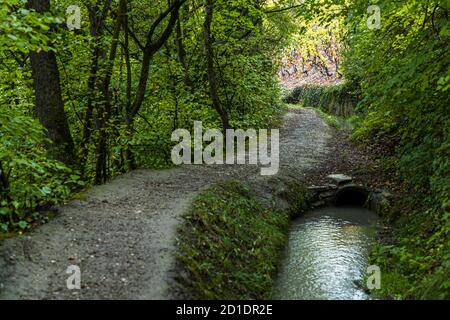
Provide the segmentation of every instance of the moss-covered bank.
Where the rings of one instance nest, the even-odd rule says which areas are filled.
[[[325,85],[306,85],[297,87],[293,90],[283,99],[285,103],[294,104],[298,104],[300,103],[306,107],[312,107],[317,108],[329,114],[341,117],[349,117],[353,115],[358,102],[358,98],[354,87],[349,83],[346,82],[341,84],[324,86]]]
[[[371,263],[380,266],[382,273],[382,283],[381,290],[377,291],[377,297],[384,299],[419,299],[423,300],[436,299],[450,299],[450,243],[448,213],[443,215],[438,208],[427,207],[430,202],[427,196],[421,196],[415,195],[406,195],[402,200],[385,210],[383,217],[386,223],[391,226],[388,231],[380,235],[379,242],[371,254]]]
[[[289,224],[292,216],[308,209],[308,197],[306,189],[296,182],[291,181],[275,182],[284,186],[272,197],[268,197],[267,190],[261,194],[261,184],[256,190],[243,183],[235,181],[227,181],[204,192],[195,199],[191,209],[184,217],[185,222],[179,232],[178,259],[186,274],[183,285],[189,292],[190,297],[200,299],[270,299],[272,295],[272,285],[277,269],[281,252],[287,240]],[[284,206],[280,205],[280,201],[285,202]]]

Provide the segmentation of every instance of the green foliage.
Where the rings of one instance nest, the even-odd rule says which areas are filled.
[[[0,232],[8,233],[26,230],[34,223],[44,221],[48,215],[41,214],[42,210],[69,197],[71,191],[79,187],[83,184],[79,175],[75,170],[67,167],[61,163],[50,159],[46,148],[50,143],[42,127],[34,117],[32,81],[30,69],[26,62],[26,56],[31,50],[40,51],[54,50],[52,43],[57,40],[49,31],[52,25],[60,24],[62,20],[49,15],[38,15],[24,7],[26,1],[14,0],[12,1],[0,1],[0,48],[2,75],[0,79]]]
[[[4,109],[0,115],[0,229],[4,232],[16,229],[27,229],[30,223],[40,217],[34,213],[44,206],[55,204],[68,197],[72,189],[80,183],[80,177],[71,170],[59,162],[48,159],[45,144],[49,143],[39,123],[30,117],[13,110]]]
[[[358,107],[362,119],[354,137],[373,146],[380,156],[394,158],[401,176],[410,186],[414,193],[415,205],[411,205],[401,214],[393,246],[379,248],[375,256],[378,263],[383,264],[387,278],[384,294],[392,297],[429,299],[434,298],[449,299],[449,224],[448,219],[450,208],[450,123],[448,83],[450,57],[449,12],[448,1],[431,0],[399,2],[378,1],[382,15],[382,29],[370,31],[365,25],[365,20],[348,19],[350,36],[346,47],[344,69],[347,80],[359,84],[362,99]],[[352,1],[348,15],[363,15],[367,4],[361,1]]]
[[[287,187],[286,198],[290,206],[289,208],[289,212],[291,219],[295,218],[304,213],[310,208],[311,204],[311,196],[310,194],[303,184],[299,183],[296,181],[287,181],[286,183]]]
[[[112,177],[137,167],[166,168],[171,166],[170,152],[173,145],[171,138],[173,130],[181,128],[192,130],[194,121],[203,121],[205,128],[220,128],[220,119],[211,105],[205,61],[204,38],[204,8],[193,1],[187,1],[180,11],[179,35],[176,26],[171,36],[151,60],[149,79],[143,104],[130,127],[127,123],[131,104],[135,97],[143,64],[143,52],[140,47],[146,40],[148,30],[157,16],[167,9],[167,1],[154,1],[150,7],[146,1],[128,2],[128,23],[127,40],[124,28],[119,31],[118,47],[113,63],[109,62],[113,40],[113,31],[117,25],[118,1],[112,1],[109,10],[104,11],[107,1],[100,0],[76,1],[62,0],[52,3],[50,12],[39,14],[26,8],[27,0],[0,0],[0,107],[2,112],[1,125],[5,135],[1,137],[3,172],[7,177],[2,193],[2,229],[19,227],[17,223],[28,219],[37,208],[54,203],[66,197],[72,188],[78,186],[78,180],[89,184],[95,182],[99,171],[98,161],[100,153],[105,156],[105,178]],[[214,60],[219,80],[219,94],[222,103],[228,111],[231,125],[240,128],[265,128],[278,122],[283,112],[278,84],[275,78],[277,56],[287,36],[286,27],[293,20],[287,19],[282,22],[265,14],[266,1],[242,0],[228,1],[216,0],[213,26]],[[35,119],[34,101],[35,95],[28,56],[30,51],[43,52],[50,50],[55,53],[59,67],[60,84],[67,118],[78,158],[74,160],[74,168],[69,169],[51,160],[45,150],[49,143]],[[78,5],[81,9],[81,29],[70,31],[65,27],[66,9],[70,5]],[[161,35],[169,19],[165,18],[155,29],[154,39]],[[104,83],[110,71],[111,78],[106,97]],[[75,169],[81,171],[80,177],[72,173]],[[104,140],[105,150],[101,151],[100,146]],[[129,65],[125,54],[129,54]],[[105,25],[101,31],[99,25]]]
[[[270,299],[273,278],[278,264],[278,259],[285,242],[290,219],[288,213],[274,208],[265,208],[253,194],[251,190],[246,186],[234,181],[229,181],[204,192],[195,199],[191,210],[185,217],[185,224],[180,232],[179,243],[179,259],[189,275],[189,284],[193,289],[197,298],[206,299]]]
[[[26,0],[0,0],[0,54],[8,51],[26,54],[31,50],[42,50],[46,51],[52,49],[50,45],[51,39],[48,32],[53,24],[57,24],[63,21],[50,15],[39,16],[24,7]]]
[[[450,65],[450,6],[448,0],[376,1],[381,10],[381,29],[371,30],[366,26],[368,2],[361,0],[318,0],[303,2],[298,11],[300,16],[308,21],[320,21],[326,23],[335,19],[344,19],[347,30],[344,37],[342,70],[345,80],[359,102],[352,120],[357,126],[354,138],[371,147],[375,154],[388,160],[412,193],[403,206],[392,210],[390,220],[394,217],[396,229],[392,243],[386,246],[380,245],[373,255],[374,263],[383,267],[382,296],[394,298],[448,299],[450,294],[448,278],[450,261],[449,237],[450,187],[450,97],[449,93]],[[327,107],[333,100],[325,98],[328,88],[300,88],[290,97],[292,102],[300,101],[307,105]]]
[[[450,299],[450,282],[448,276],[450,272],[450,236],[449,229],[450,225],[448,215],[441,217],[438,210],[434,209],[423,212],[415,212],[406,219],[402,216],[401,221],[403,226],[395,232],[395,243],[388,245],[378,245],[372,254],[372,262],[382,267],[383,281],[380,296],[402,299]]]
[[[166,168],[171,165],[170,150],[174,143],[170,141],[172,130],[182,128],[192,130],[194,121],[202,121],[206,128],[220,128],[220,118],[211,106],[206,71],[203,32],[203,10],[189,1],[180,11],[180,25],[182,33],[182,43],[186,56],[186,66],[180,61],[175,32],[161,50],[157,52],[151,63],[147,92],[142,108],[134,121],[134,131],[131,136],[126,132],[123,123],[126,117],[123,107],[127,105],[126,82],[127,73],[123,48],[119,47],[111,84],[114,92],[113,113],[111,121],[106,129],[108,138],[108,172],[113,176],[128,170],[125,157],[125,149],[132,150],[138,167],[155,168]],[[278,21],[272,21],[264,15],[260,1],[215,1],[215,12],[213,24],[215,63],[220,84],[219,93],[221,101],[229,113],[231,126],[239,128],[265,128],[278,122],[283,111],[280,101],[280,89],[274,76],[277,66],[274,62],[285,36],[280,32]],[[96,45],[107,52],[111,44],[111,37],[107,32],[99,39],[86,35],[90,22],[83,9],[83,33],[62,33],[59,47],[65,49],[58,51],[62,66],[63,88],[71,127],[76,144],[80,145],[84,130],[83,119],[91,93],[86,90],[90,69],[91,50]],[[150,15],[156,16],[167,4],[163,1],[157,1],[151,9],[144,1],[137,1],[132,7],[130,15],[133,19],[133,35],[143,44],[146,35],[144,31],[150,22],[142,17]],[[142,58],[142,52],[130,35],[131,75],[132,97],[138,84]],[[97,155],[95,149],[99,132],[93,129],[85,171],[86,179],[91,180],[95,176]],[[115,22],[109,16],[106,22],[109,29]],[[64,1],[60,8],[72,3]],[[98,74],[104,73],[102,63]],[[280,43],[273,43],[275,36]],[[124,34],[119,38],[124,43]],[[190,80],[190,84],[185,83],[186,78]],[[94,117],[98,116],[94,107]]]
[[[332,115],[344,117],[348,117],[352,115],[357,102],[357,95],[352,87],[347,83],[327,86],[319,85],[306,85],[295,88],[284,100],[287,103],[295,104],[299,103],[306,107],[318,108]]]

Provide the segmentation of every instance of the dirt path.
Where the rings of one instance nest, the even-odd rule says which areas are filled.
[[[248,179],[259,176],[259,168],[252,166],[185,166],[175,169],[160,171],[140,170],[119,177],[105,185],[92,188],[87,192],[84,200],[76,200],[63,207],[57,218],[28,235],[4,241],[0,246],[0,299],[170,299],[175,297],[170,289],[174,273],[174,257],[176,229],[180,222],[180,217],[196,194],[216,182],[231,178]],[[331,130],[313,110],[292,110],[286,115],[280,143],[280,173],[299,177],[325,160],[330,150],[327,143],[331,135]],[[81,270],[82,290],[67,290],[66,281],[69,276],[66,272],[69,265],[78,265]]]

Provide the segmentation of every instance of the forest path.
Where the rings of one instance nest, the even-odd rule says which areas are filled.
[[[176,230],[181,221],[181,215],[186,211],[195,195],[215,183],[231,178],[246,180],[259,177],[260,171],[257,166],[197,166],[191,165],[163,171],[139,170],[123,175],[104,185],[91,188],[86,192],[84,200],[74,200],[60,208],[60,214],[51,222],[24,236],[6,240],[0,246],[0,299],[166,299],[177,298],[171,289],[175,267],[174,258]],[[280,132],[280,173],[298,177],[323,162],[330,151],[328,144],[332,131],[315,111],[307,109],[290,109],[285,117],[283,127]],[[70,275],[65,272],[70,265],[78,265],[81,270],[82,290],[67,290],[66,282]]]

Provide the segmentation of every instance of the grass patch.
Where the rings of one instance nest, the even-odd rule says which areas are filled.
[[[307,107],[316,107],[326,112],[326,113],[336,115],[342,117],[350,117],[353,113],[358,101],[358,99],[355,88],[349,83],[342,83],[344,84],[332,85],[305,85],[297,87],[293,90],[283,99],[285,103],[296,104],[300,103]]]
[[[354,121],[355,116],[354,116],[347,118],[340,117],[332,114],[330,114],[317,107],[304,106],[303,104],[287,104],[288,109],[289,108],[302,109],[310,109],[315,110],[324,121],[330,126],[339,129],[345,130],[349,130],[350,131],[354,129],[353,121]]]
[[[187,286],[195,299],[221,299],[225,300],[244,299],[271,299],[273,280],[277,270],[280,255],[287,239],[290,222],[290,211],[277,209],[272,206],[268,208],[261,203],[248,186],[236,181],[228,181],[212,188],[199,195],[194,201],[190,212],[184,217],[185,223],[179,233],[179,251],[178,258],[188,274]],[[293,196],[300,191],[305,195],[306,191],[297,185],[297,189],[287,194],[288,201],[304,201],[307,196]],[[296,204],[293,208],[297,210],[303,206]]]
[[[317,111],[319,115],[328,125],[337,129],[348,130],[353,130],[353,128],[352,123],[345,119],[344,118],[329,114],[325,112],[319,108],[311,108]]]

